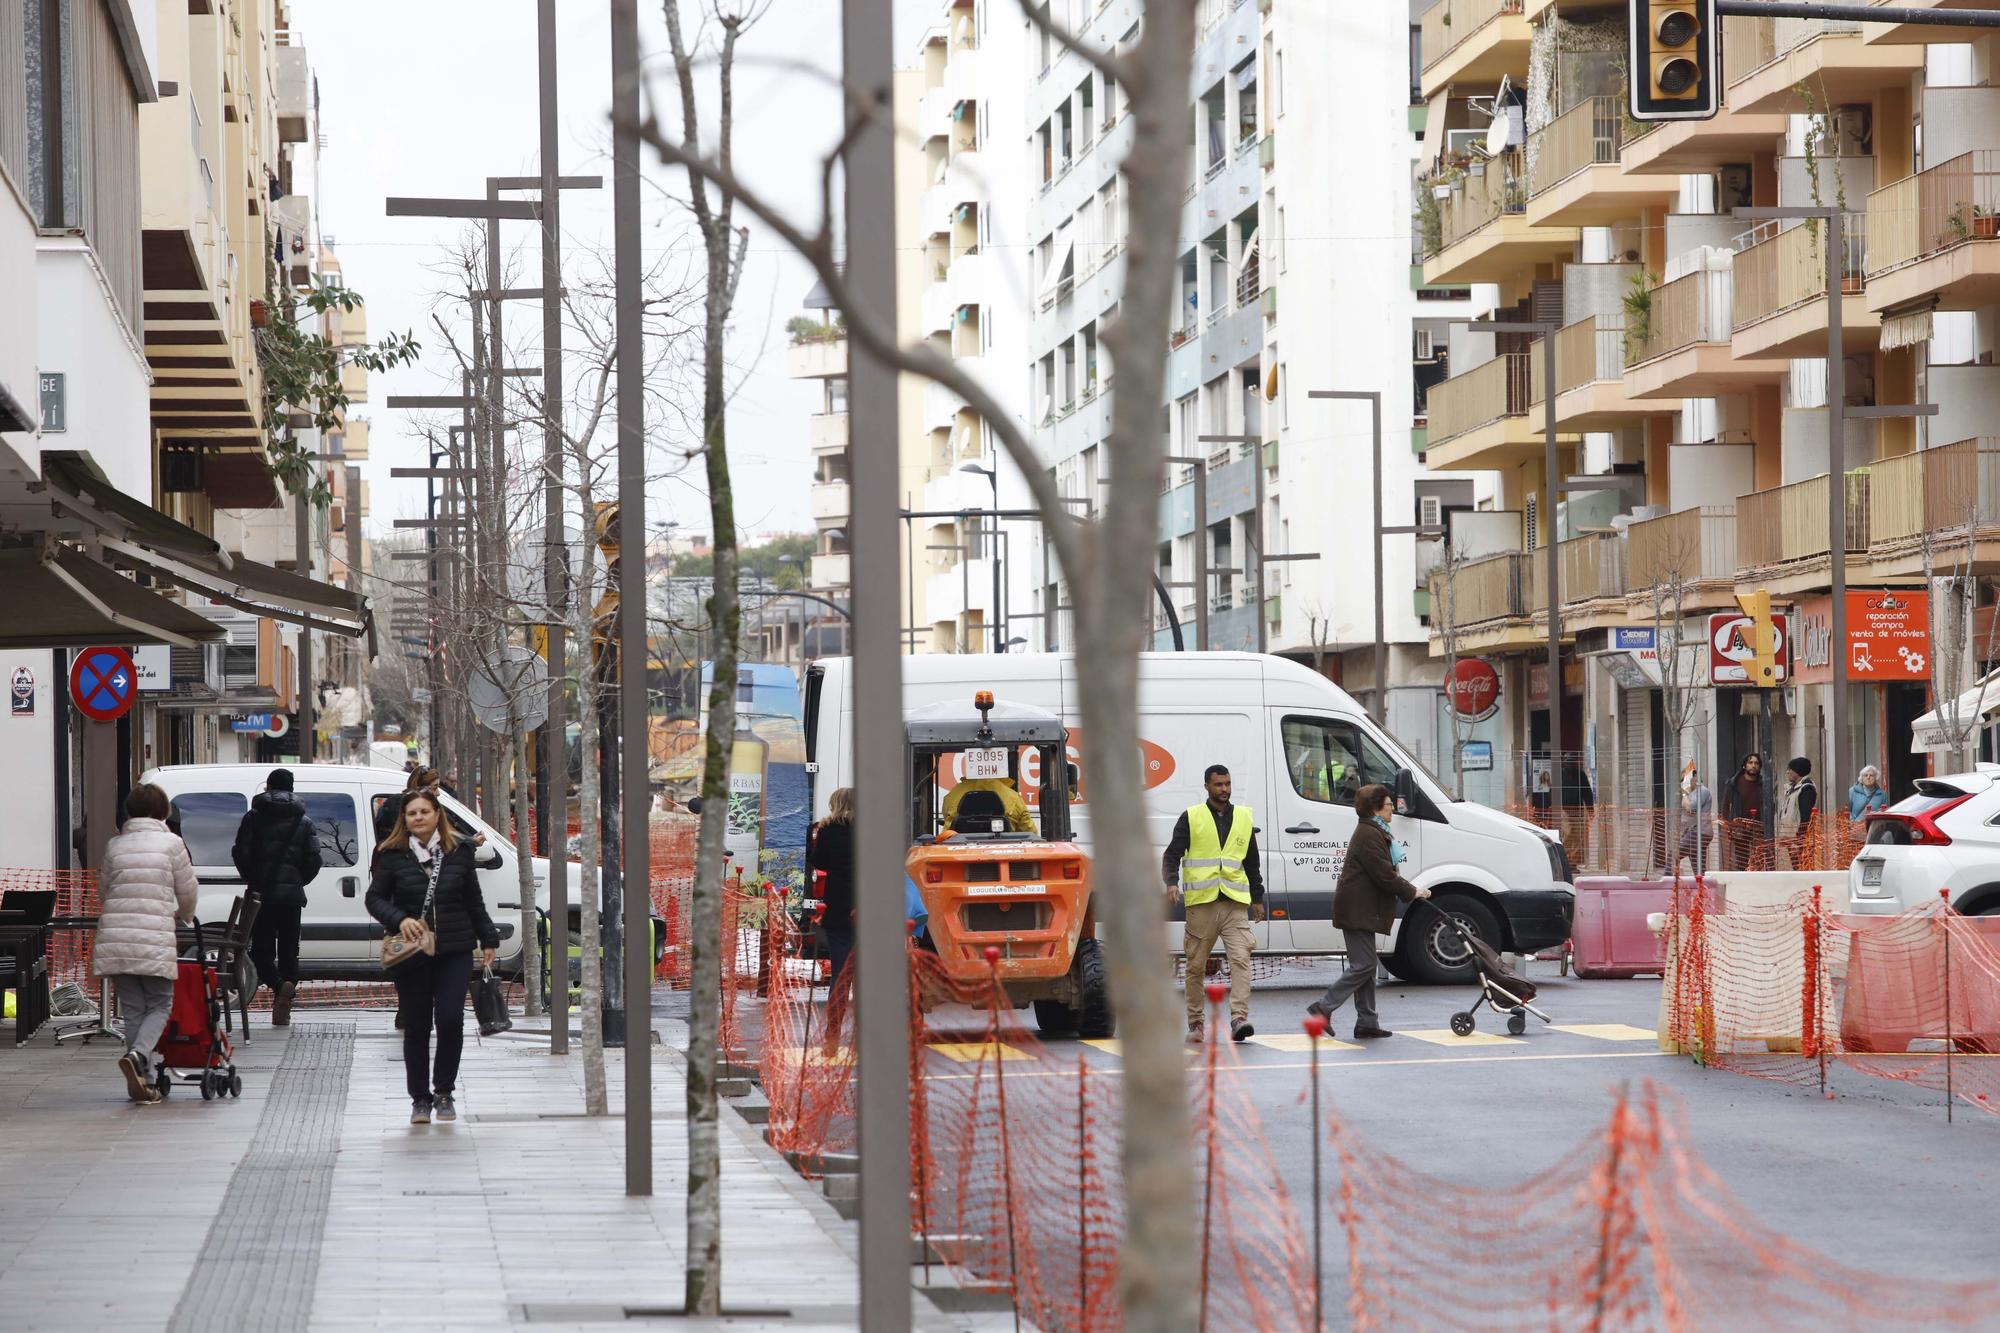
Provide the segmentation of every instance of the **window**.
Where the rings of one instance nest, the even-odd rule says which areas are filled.
[[[353,796],[345,792],[319,792],[305,791],[297,795],[313,822],[317,835],[323,864],[328,867],[353,866],[360,863],[362,847],[356,821],[356,808]]]
[[[1275,240],[1279,269],[1282,273],[1288,265],[1288,243],[1286,227],[1286,210],[1282,205],[1276,209],[1277,225],[1277,234]]]
[[[1285,93],[1283,54],[1281,49],[1274,52],[1273,63],[1274,72],[1273,76],[1274,96],[1278,115],[1282,116],[1285,111]]]
[[[247,800],[242,794],[233,792],[188,792],[174,799],[172,803],[174,814],[179,817],[181,835],[189,850],[193,863],[199,867],[233,867],[232,847],[239,824],[248,807]]]
[[[1286,767],[1296,793],[1309,800],[1351,807],[1362,785],[1391,783],[1398,764],[1354,723],[1315,718],[1287,717],[1282,722]]]
[[[448,805],[441,803],[441,807],[459,839],[469,841],[480,833],[465,817]],[[400,793],[390,794],[376,794],[372,799],[370,807],[371,824],[370,831],[372,854],[372,834],[374,823],[379,817],[384,806],[392,799],[400,799]],[[322,834],[323,846],[325,840]]]

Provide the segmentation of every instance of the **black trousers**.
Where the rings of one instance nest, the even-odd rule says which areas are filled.
[[[392,969],[403,1022],[403,1048],[408,1094],[413,1101],[430,1103],[435,1095],[454,1094],[464,1035],[463,1018],[476,954],[468,951],[435,956],[418,955]],[[435,1024],[437,1039],[434,1076],[430,1065],[430,1038]]]
[[[1378,961],[1375,934],[1371,931],[1342,930],[1346,956],[1344,971],[1326,990],[1319,1002],[1330,1014],[1350,998],[1354,1000],[1357,1028],[1379,1027],[1376,1005],[1376,980]]]
[[[303,904],[280,905],[266,901],[261,905],[252,927],[251,957],[259,983],[275,993],[283,982],[297,982],[299,975],[299,952]]]

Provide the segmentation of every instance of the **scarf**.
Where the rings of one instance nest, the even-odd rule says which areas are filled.
[[[408,845],[410,851],[420,864],[429,862],[441,849],[441,837],[435,830],[427,841],[420,841],[414,834],[409,838]]]
[[[1389,824],[1378,816],[1371,816],[1370,822],[1390,836],[1390,852],[1392,868],[1400,865],[1408,858],[1407,846],[1394,838]]]

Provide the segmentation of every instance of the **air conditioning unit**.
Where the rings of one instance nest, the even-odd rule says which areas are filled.
[[[1441,497],[1433,495],[1419,497],[1419,526],[1430,528],[1439,527],[1442,523],[1442,502]]]
[[[1420,363],[1431,363],[1437,359],[1437,350],[1435,346],[1433,331],[1426,329],[1415,329],[1413,333],[1413,360]]]
[[[1846,157],[1872,156],[1872,109],[1867,103],[1840,106],[1830,116],[1823,140],[1831,154]]]

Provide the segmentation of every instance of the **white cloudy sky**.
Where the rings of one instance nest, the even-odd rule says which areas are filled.
[[[535,0],[291,0],[291,22],[318,76],[324,136],[319,205],[322,229],[336,240],[347,282],[367,297],[371,335],[411,329],[430,346],[421,364],[375,378],[364,414],[373,422],[370,476],[375,528],[424,511],[422,482],[391,482],[390,465],[423,464],[421,440],[383,402],[387,395],[455,392],[429,313],[444,280],[434,269],[461,232],[461,223],[384,216],[383,199],[391,195],[481,197],[487,176],[538,173]],[[730,418],[738,523],[745,534],[809,529],[806,417],[818,401],[815,390],[783,376],[783,327],[813,283],[808,268],[768,233],[754,231],[730,349],[744,376]],[[831,69],[840,49],[838,0],[771,0],[771,12],[745,41],[736,97],[738,170],[806,217],[816,211],[816,164],[837,123],[837,100],[829,82],[787,64]],[[562,230],[571,253],[610,245],[607,0],[559,0],[563,172],[607,176],[603,192],[565,194]],[[665,196],[685,194],[682,174],[649,162],[644,244],[649,251],[695,246],[687,213]],[[698,468],[655,486],[648,517],[676,519],[693,532],[708,528]],[[896,0],[898,64],[908,63],[927,19],[942,9],[941,0]],[[659,0],[640,0],[644,39],[656,75],[670,76]],[[507,245],[522,247],[523,285],[540,285],[532,223],[502,224]],[[512,330],[539,328],[539,306],[521,301],[507,311]]]

